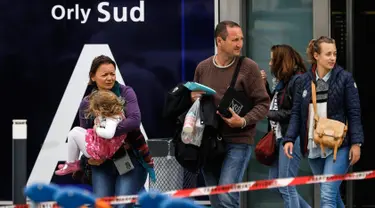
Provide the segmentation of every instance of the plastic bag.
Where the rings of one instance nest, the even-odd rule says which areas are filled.
[[[201,145],[201,141],[203,136],[204,126],[203,121],[201,121],[200,108],[200,99],[197,99],[189,110],[185,117],[183,128],[181,135],[181,137],[182,141],[186,144],[191,144],[195,145],[199,147]]]

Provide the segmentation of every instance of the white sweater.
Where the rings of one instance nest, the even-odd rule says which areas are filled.
[[[121,116],[109,117],[105,117],[99,116],[98,119],[99,119],[99,123],[96,125],[96,129],[95,130],[98,136],[99,136],[105,139],[111,139],[114,137],[116,129],[118,124],[122,119],[122,117]]]

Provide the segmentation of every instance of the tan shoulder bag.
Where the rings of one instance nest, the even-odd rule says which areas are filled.
[[[338,148],[341,146],[345,137],[347,130],[347,126],[342,122],[336,120],[320,117],[318,116],[317,112],[316,93],[316,89],[315,85],[312,80],[311,84],[312,92],[312,99],[314,111],[314,119],[315,123],[314,128],[314,142],[318,145],[320,145],[321,150],[324,155],[326,154],[324,148],[325,146],[334,150],[333,160],[335,163]]]

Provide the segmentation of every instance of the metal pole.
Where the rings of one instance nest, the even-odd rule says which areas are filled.
[[[354,58],[353,53],[354,49],[353,42],[354,36],[353,38],[354,31],[353,26],[353,0],[346,0],[346,70],[353,73],[353,60]],[[354,182],[352,181],[346,181],[346,207],[349,208],[353,208],[353,192]],[[350,172],[354,171],[352,167],[350,167],[349,172]]]
[[[248,1],[244,0],[240,0],[239,13],[240,11],[240,23],[245,36],[243,44],[242,53],[243,56],[249,57],[248,50],[247,52],[248,48],[247,42],[250,37],[248,34],[248,22],[249,14],[247,13],[251,13],[251,8],[248,7]],[[243,192],[241,193],[240,194],[240,206],[241,208],[245,208],[250,207],[249,198],[249,193],[247,192]],[[244,177],[244,181],[249,181],[250,177],[250,173],[249,166],[248,166],[245,171]]]
[[[331,0],[314,0],[313,2],[312,0],[313,10],[313,38],[318,38],[321,36],[330,36],[331,32]],[[314,184],[313,187],[314,198],[313,199],[313,205],[312,207],[316,208],[320,208],[321,195],[320,194],[320,184]]]
[[[12,131],[13,142],[12,143],[12,194],[13,204],[26,204],[26,198],[23,193],[23,190],[27,182],[27,142],[27,120],[13,120]]]
[[[353,73],[353,58],[354,60],[353,53],[353,48],[354,50],[353,41],[353,36],[354,32],[353,27],[353,0],[346,0],[346,66],[347,64],[346,70]]]

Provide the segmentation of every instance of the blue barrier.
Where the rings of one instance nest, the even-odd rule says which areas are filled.
[[[53,201],[59,206],[66,208],[75,208],[85,206],[101,208],[111,208],[110,202],[106,202],[99,198],[97,198],[89,191],[85,189],[74,186],[59,186],[55,184],[47,184],[37,183],[29,186],[25,188],[24,192],[25,196],[29,198],[32,201],[33,205],[43,204],[43,202],[49,202]],[[176,207],[181,208],[203,208],[203,206],[196,204],[193,200],[182,198],[172,198],[164,194],[155,191],[151,191],[147,192],[145,191],[140,193],[138,200],[138,202],[142,208],[172,208]]]

